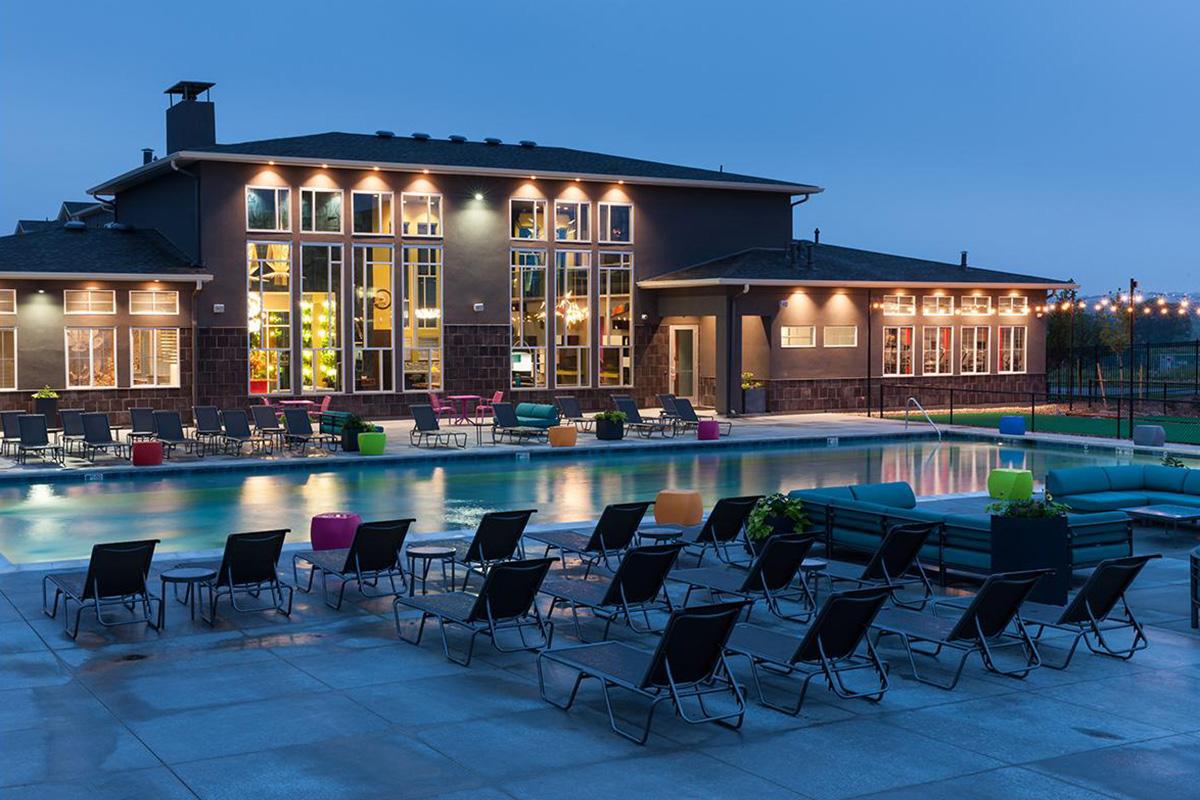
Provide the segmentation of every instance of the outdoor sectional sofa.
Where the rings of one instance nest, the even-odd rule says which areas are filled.
[[[1200,470],[1154,465],[1127,465],[1104,467],[1080,467],[1048,471],[1045,483],[1046,489],[1056,501],[1065,503],[1078,512],[1102,512],[1148,505],[1166,504],[1200,507]]]
[[[560,422],[559,413],[557,407],[549,404],[520,403],[515,406],[515,412],[521,425],[526,427],[545,428],[556,427]]]
[[[986,513],[964,514],[943,512],[920,507],[910,485],[905,482],[891,482],[792,491],[789,496],[800,498],[811,522],[819,532],[823,532],[829,553],[837,547],[870,554],[877,549],[887,529],[894,525],[916,522],[937,524],[938,530],[921,551],[920,558],[925,566],[937,567],[944,578],[947,570],[983,574],[992,573],[992,541],[991,516]],[[1132,555],[1132,525],[1124,513],[1112,512],[1068,514],[1070,568],[1075,569],[1094,566],[1104,559]]]

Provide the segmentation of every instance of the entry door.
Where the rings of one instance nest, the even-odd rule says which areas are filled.
[[[670,325],[669,330],[670,364],[669,383],[671,392],[679,397],[683,397],[695,402],[697,397],[698,347],[698,325]]]

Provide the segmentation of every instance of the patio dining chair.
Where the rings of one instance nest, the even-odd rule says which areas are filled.
[[[539,531],[526,534],[527,538],[546,545],[545,555],[549,558],[552,550],[558,550],[562,556],[569,554],[576,556],[585,566],[585,578],[598,561],[602,561],[607,569],[612,569],[611,559],[619,558],[631,544],[651,503],[647,502],[612,504],[606,506],[595,526],[590,532],[577,530]],[[568,569],[564,557],[561,563],[563,570]]]
[[[431,406],[427,404],[413,404],[409,410],[413,417],[414,425],[410,432],[410,446],[418,447],[428,445],[435,447],[443,446],[465,448],[467,444],[467,435],[461,432],[445,431],[440,428],[438,417]]]
[[[17,449],[18,463],[26,463],[30,454],[34,454],[43,459],[48,459],[60,466],[64,464],[65,457],[62,445],[51,442],[45,415],[39,414],[22,414],[18,419],[20,437]]]
[[[427,392],[427,396],[429,400],[429,404],[437,418],[448,417],[454,417],[458,414],[452,404],[443,403],[439,394],[435,392]]]
[[[399,578],[404,589],[408,585],[402,562],[405,541],[414,518],[359,523],[349,548],[301,551],[293,554],[293,576],[296,587],[303,592],[310,592],[316,574],[320,572],[324,602],[336,611],[340,609],[347,586],[353,584],[364,597],[379,597],[399,594],[394,579]],[[309,566],[308,585],[301,586],[298,568],[302,562]],[[339,581],[336,600],[331,600],[328,582],[331,576]],[[375,588],[386,577],[391,592],[368,592],[367,587]]]
[[[593,419],[586,417],[577,398],[570,396],[556,396],[555,400],[564,421],[574,424],[578,432],[593,432],[595,423]]]
[[[503,401],[504,392],[497,389],[489,400],[482,401],[476,404],[475,411],[476,421],[481,424],[485,416],[494,414],[494,405]]]
[[[538,511],[532,509],[526,510],[489,512],[482,517],[470,542],[467,546],[460,561],[466,568],[463,583],[463,591],[467,589],[472,574],[485,575],[495,565],[502,562],[525,557],[521,540],[529,520]]]
[[[208,591],[207,614],[205,602],[201,602],[201,617],[211,625],[215,624],[219,599],[227,596],[234,611],[245,612],[272,610],[285,616],[291,615],[293,587],[280,579],[276,570],[288,529],[272,530],[229,534],[220,563],[204,564],[215,569],[215,576],[199,584],[203,601],[203,589]],[[269,594],[270,604],[255,606],[239,606],[238,597],[248,595],[256,600],[265,592]]]
[[[625,414],[626,418],[623,426],[633,431],[643,438],[650,438],[656,434],[666,437],[673,437],[675,433],[675,427],[672,420],[646,420],[641,417],[639,409],[631,397],[623,396],[613,396],[613,400],[617,410]]]
[[[806,621],[811,618],[815,603],[813,595],[801,575],[801,566],[814,542],[813,537],[794,534],[780,534],[769,537],[749,569],[729,567],[704,567],[676,570],[668,578],[688,585],[683,602],[686,607],[695,589],[707,591],[709,603],[734,596],[746,601],[747,621],[758,598],[763,599],[769,611],[780,619]],[[805,609],[799,613],[787,614],[780,604],[785,601],[800,602]]]
[[[71,639],[77,638],[82,612],[88,608],[94,609],[98,624],[104,627],[141,623],[156,629],[156,615],[152,613],[152,602],[162,600],[150,594],[147,581],[155,548],[159,539],[97,544],[93,546],[86,571],[47,574],[42,579],[43,611],[49,617],[56,618],[60,597],[63,601],[64,631]],[[117,619],[104,613],[119,606],[135,616],[131,619]],[[78,605],[71,625],[70,603]],[[47,595],[51,586],[54,592],[52,605]]]
[[[94,461],[98,453],[112,453],[118,458],[129,459],[131,445],[113,438],[111,426],[107,415],[103,413],[86,413],[81,416],[84,433],[83,438],[79,445],[81,454],[89,461]]]

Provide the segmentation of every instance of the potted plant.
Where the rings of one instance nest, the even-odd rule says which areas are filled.
[[[1056,570],[1054,574],[1042,577],[1029,597],[1030,601],[1059,605],[1065,604],[1069,593],[1071,572],[1070,565],[1068,514],[1069,506],[1055,501],[1048,492],[1043,497],[999,502],[988,505],[986,510],[991,514],[991,572],[1000,572],[1049,568]]]
[[[600,440],[622,440],[625,432],[623,425],[627,418],[624,412],[609,410],[596,414],[594,418],[594,429],[596,438]]]
[[[793,533],[803,533],[808,523],[801,500],[779,493],[760,498],[747,518],[745,525],[745,535],[749,551],[757,556],[769,538],[775,535]]]
[[[358,415],[351,414],[343,420],[341,431],[341,444],[344,452],[358,452],[359,448],[358,439],[358,433],[374,431],[374,425]]]
[[[751,414],[766,413],[766,391],[764,383],[756,379],[753,372],[747,371],[741,374],[741,387],[743,391],[743,413]]]
[[[44,387],[33,394],[33,413],[46,415],[48,427],[57,427],[57,417],[59,394],[48,385]]]

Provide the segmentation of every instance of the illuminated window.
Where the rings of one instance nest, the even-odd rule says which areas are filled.
[[[404,247],[403,254],[404,302],[402,319],[404,342],[403,354],[404,389],[409,390],[442,390],[443,320],[443,295],[442,272],[443,250],[439,247]]]
[[[543,199],[525,199],[511,198],[510,203],[510,222],[511,238],[518,239],[546,240],[546,223],[547,201]]]
[[[997,299],[998,314],[1002,316],[1023,316],[1028,314],[1028,301],[1027,297],[1021,296],[1002,296]]]
[[[17,390],[17,330],[13,328],[0,328],[0,390]]]
[[[599,242],[604,243],[633,243],[633,205],[624,203],[608,203],[602,202],[598,204],[599,220]]]
[[[115,328],[66,328],[65,333],[67,360],[67,388],[113,388],[117,385],[116,366]]]
[[[442,194],[402,193],[402,235],[406,237],[426,237],[431,238],[442,237],[444,233],[441,223],[442,211]]]
[[[589,225],[590,209],[590,203],[586,201],[572,201],[560,200],[555,202],[555,214],[554,227],[556,241],[576,241],[585,242],[590,241],[590,229]]]
[[[557,387],[574,388],[590,386],[591,320],[590,312],[591,282],[591,252],[560,250],[555,253],[556,277],[555,334],[555,379]]]
[[[882,375],[887,376],[912,376],[914,372],[914,326],[883,326],[883,358]]]
[[[333,190],[301,188],[301,230],[305,232],[332,233],[342,233],[343,194],[341,190]]]
[[[985,326],[968,326],[960,328],[960,374],[987,374],[989,369],[990,328]]]
[[[823,346],[827,348],[853,348],[858,346],[858,327],[853,325],[839,325],[837,326],[825,326],[823,330]]]
[[[811,348],[816,346],[815,326],[781,326],[781,348]]]
[[[342,264],[342,247],[338,245],[319,245],[301,244],[300,282],[301,387],[304,391],[337,391],[341,390],[340,303]]]
[[[964,315],[987,315],[991,313],[991,296],[986,296],[972,295],[961,297],[959,301],[961,313]]]
[[[179,328],[134,328],[130,330],[131,356],[131,379],[133,387],[176,387],[180,386]]]
[[[599,305],[599,386],[631,386],[633,382],[633,311],[632,306],[633,254],[620,252],[600,252],[598,257]]]
[[[261,187],[247,186],[245,198],[246,204],[246,227],[248,231],[275,232],[290,231],[289,207],[290,199],[290,189],[277,187]]]
[[[103,290],[93,289],[73,290],[64,290],[64,309],[66,314],[116,314],[115,290]]]
[[[177,315],[179,311],[179,293],[175,291],[145,290],[130,290],[129,295],[129,306],[131,315]]]
[[[249,351],[249,394],[258,395],[291,391],[291,324],[292,316],[290,275],[291,259],[291,246],[285,243],[249,243],[247,249],[248,289],[247,312]]]
[[[510,256],[511,264],[511,384],[513,388],[545,388],[547,384],[546,365],[547,341],[546,296],[547,292],[546,271],[546,252],[542,250],[513,249]]]
[[[393,296],[393,251],[391,247],[355,246],[353,250],[354,264],[353,286],[354,376],[354,391],[359,392],[391,392],[393,388],[394,315]]]
[[[882,313],[886,316],[911,316],[916,314],[916,298],[912,295],[883,295],[881,302]]]
[[[949,316],[953,315],[954,307],[953,297],[944,295],[931,295],[922,297],[922,310],[924,316]]]
[[[392,192],[373,192],[353,191],[352,196],[352,232],[357,235],[391,235],[393,231],[393,214],[392,210],[393,196]]]
[[[15,289],[0,289],[0,314],[15,314],[17,311]]]
[[[949,326],[925,326],[922,330],[923,375],[948,375],[953,373],[952,356],[952,334],[953,328]]]
[[[1026,373],[1026,350],[1027,330],[1025,326],[999,326],[1000,350],[999,373]]]

